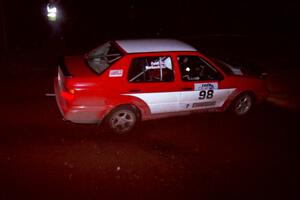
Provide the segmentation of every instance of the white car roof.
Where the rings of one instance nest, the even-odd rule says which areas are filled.
[[[178,40],[172,39],[133,39],[131,40],[119,40],[115,41],[118,45],[128,53],[137,53],[156,52],[177,51],[197,51],[195,48],[190,45]]]

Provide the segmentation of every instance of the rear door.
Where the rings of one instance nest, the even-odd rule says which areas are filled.
[[[155,54],[149,55],[145,55],[133,56],[130,63],[127,76],[129,89],[128,93],[125,95],[133,96],[141,100],[146,103],[150,110],[152,114],[160,114],[165,113],[176,112],[179,110],[180,86],[176,82],[174,74],[174,70],[172,56],[169,54]]]
[[[180,70],[180,76],[182,88],[179,99],[179,111],[187,111],[209,109],[222,107],[229,96],[235,89],[231,88],[225,88],[223,84],[223,80],[224,78],[223,74],[219,71],[210,63],[203,57],[199,55],[177,55],[177,63]]]

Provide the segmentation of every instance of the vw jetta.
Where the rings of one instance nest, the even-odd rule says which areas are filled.
[[[172,116],[189,114],[196,112],[224,111],[229,109],[237,115],[244,115],[248,113],[255,103],[263,101],[268,95],[265,79],[260,76],[250,76],[222,61],[209,58],[199,52],[193,47],[181,41],[169,39],[140,39],[138,40],[120,40],[107,42],[83,56],[72,56],[66,57],[59,63],[58,74],[54,83],[57,104],[64,118],[75,123],[104,123],[112,130],[119,133],[125,133],[131,130],[135,125],[139,121]]]

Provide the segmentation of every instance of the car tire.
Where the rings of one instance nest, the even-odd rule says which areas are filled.
[[[118,134],[126,134],[130,132],[135,126],[138,120],[138,116],[136,110],[131,106],[120,106],[112,110],[106,118],[106,124],[110,131],[111,131]]]
[[[244,93],[242,94],[237,97],[236,97],[231,106],[231,110],[235,115],[239,116],[243,116],[249,113],[252,108],[254,104],[254,96],[249,93]]]

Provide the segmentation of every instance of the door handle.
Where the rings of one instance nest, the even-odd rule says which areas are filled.
[[[184,91],[192,91],[193,89],[194,88],[186,87],[181,89]]]
[[[129,92],[133,93],[137,93],[142,91],[137,89],[131,89],[133,90],[129,90]]]

